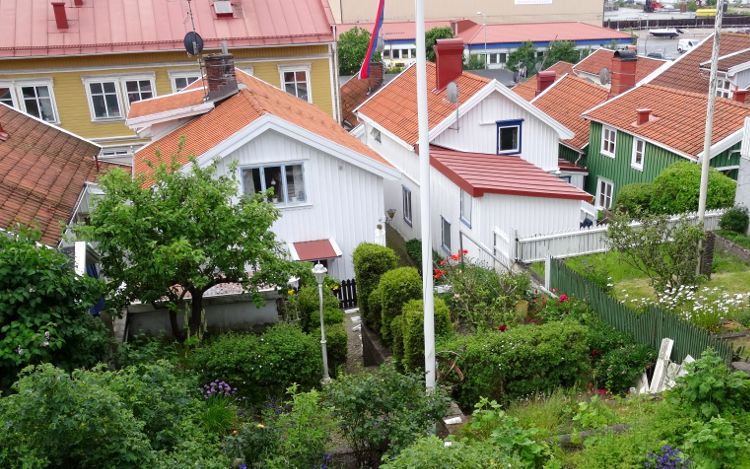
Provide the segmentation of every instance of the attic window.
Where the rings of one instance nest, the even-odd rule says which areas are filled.
[[[234,14],[233,7],[230,0],[215,0],[213,4],[214,9],[217,17],[221,18],[232,17]]]
[[[375,128],[372,128],[371,132],[371,136],[372,136],[374,140],[380,143],[381,141],[381,131]]]

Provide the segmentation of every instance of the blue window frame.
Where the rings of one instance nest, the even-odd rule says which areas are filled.
[[[508,120],[496,121],[497,130],[496,137],[496,146],[498,155],[511,154],[520,154],[522,150],[522,129],[523,119],[518,119],[514,120]]]

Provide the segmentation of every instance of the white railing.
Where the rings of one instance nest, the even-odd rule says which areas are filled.
[[[485,245],[480,241],[473,239],[470,235],[459,229],[459,242],[461,251],[468,250],[467,258],[474,263],[490,267],[494,270],[499,271],[510,271],[514,262],[512,258],[499,251],[496,247],[494,251]],[[505,238],[509,241],[509,238]]]
[[[606,226],[598,226],[562,233],[521,238],[515,240],[515,249],[509,249],[511,254],[515,252],[517,257],[515,260],[527,263],[545,260],[548,256],[559,257],[569,257],[609,251]],[[719,221],[724,212],[723,209],[706,211],[704,229],[710,231],[717,229]],[[675,215],[669,218],[671,223],[675,223],[679,220],[685,218],[693,222],[697,221],[697,213],[693,213],[686,215]],[[640,226],[639,222],[635,221],[630,224],[635,227]]]

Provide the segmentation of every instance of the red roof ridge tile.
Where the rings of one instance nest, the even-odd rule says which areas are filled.
[[[683,96],[690,97],[707,101],[708,97],[706,94],[683,90],[647,83],[641,86],[660,91]],[[715,102],[750,110],[750,103],[742,103],[732,99],[717,96]]]

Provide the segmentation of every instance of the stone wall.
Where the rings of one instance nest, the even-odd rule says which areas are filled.
[[[748,263],[750,263],[750,250],[744,248],[729,240],[722,237],[718,234],[716,234],[715,239],[716,247],[726,251]]]

